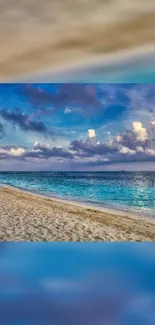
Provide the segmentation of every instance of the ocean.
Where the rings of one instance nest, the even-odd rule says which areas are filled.
[[[3,185],[3,184],[16,187],[21,189],[30,191],[55,198],[81,202],[105,208],[109,208],[121,211],[135,212],[139,214],[148,215],[155,217],[155,172],[76,172],[55,172],[0,172],[0,184]]]

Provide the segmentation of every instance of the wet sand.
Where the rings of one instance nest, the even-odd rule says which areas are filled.
[[[10,188],[0,187],[0,240],[3,241],[81,241],[155,241],[155,220],[151,219],[144,219],[132,216],[114,214],[101,211],[96,209],[83,207],[78,205],[70,204],[65,202],[52,199]]]

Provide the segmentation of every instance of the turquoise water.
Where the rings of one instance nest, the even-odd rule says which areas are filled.
[[[137,211],[143,214],[150,214],[155,217],[155,172],[0,172],[0,184],[3,184],[17,187],[23,189],[57,198],[77,201],[81,201],[105,207],[108,207],[120,210],[130,211]]]

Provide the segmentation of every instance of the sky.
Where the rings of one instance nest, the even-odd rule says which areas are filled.
[[[53,324],[62,325],[86,325],[84,324],[95,325],[105,324],[114,325],[152,325],[155,321],[155,266],[154,243],[106,243],[0,243],[0,318],[3,325],[49,325]]]
[[[0,84],[0,170],[5,171],[12,170],[16,171],[35,170],[75,170],[79,171],[126,170],[155,170],[155,84]]]

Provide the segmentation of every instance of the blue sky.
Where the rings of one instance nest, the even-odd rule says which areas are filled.
[[[0,170],[117,170],[121,169],[132,170],[155,170],[155,84],[0,84]]]

